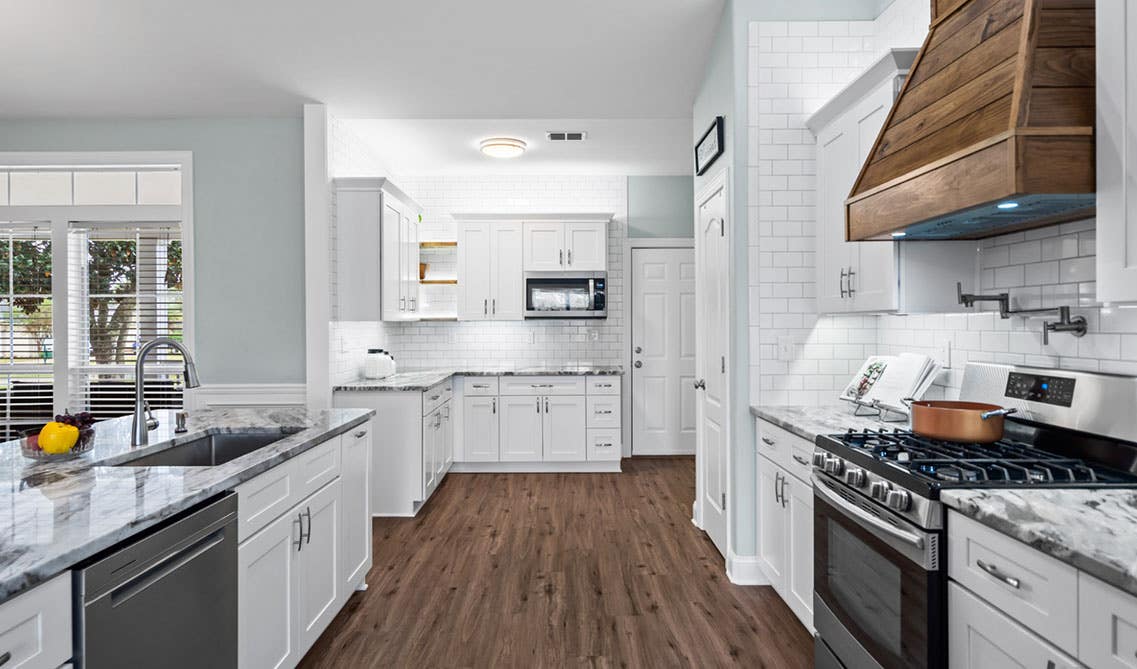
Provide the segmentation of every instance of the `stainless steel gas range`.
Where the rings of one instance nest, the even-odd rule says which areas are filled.
[[[817,631],[815,666],[828,669],[947,667],[945,510],[938,497],[945,488],[1088,487],[1137,487],[1137,378],[989,364],[969,364],[964,373],[960,397],[1019,409],[1008,421],[1004,440],[991,444],[964,444],[927,439],[898,428],[818,436],[813,457],[814,509],[814,623]]]

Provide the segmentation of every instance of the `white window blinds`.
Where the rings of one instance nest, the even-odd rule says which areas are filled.
[[[176,224],[111,224],[71,223],[68,235],[69,394],[71,411],[89,410],[98,420],[130,414],[133,409],[135,352],[147,341],[161,336],[181,340],[183,333],[182,252],[181,230]],[[181,408],[183,395],[182,358],[175,350],[165,348],[154,351],[148,361],[145,382],[146,398],[154,409]]]
[[[53,416],[53,392],[52,257],[50,225],[0,223],[0,360],[0,402],[1,438],[5,440],[19,437],[23,431],[39,427]]]

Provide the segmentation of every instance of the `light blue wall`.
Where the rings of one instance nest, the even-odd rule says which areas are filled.
[[[694,237],[693,189],[691,176],[629,176],[627,188],[628,212],[628,236],[632,238],[657,237]]]
[[[84,151],[185,150],[194,152],[195,337],[196,355],[203,383],[303,383],[305,379],[304,242],[302,127],[300,118],[245,118],[99,121],[0,121],[0,151]]]
[[[743,24],[753,21],[772,21],[871,20],[875,18],[895,0],[792,0],[727,0],[735,5],[735,13]]]

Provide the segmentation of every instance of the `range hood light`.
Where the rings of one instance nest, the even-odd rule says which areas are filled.
[[[892,232],[891,235],[894,238],[900,238],[904,237],[908,234],[907,233],[903,231],[900,231],[896,232]]]
[[[998,203],[997,208],[1001,210],[1007,210],[1014,209],[1019,207],[1019,202],[1010,201],[1006,202]]]
[[[521,156],[527,148],[527,144],[523,140],[506,137],[496,137],[482,140],[479,145],[480,151],[487,156],[497,158],[513,158]]]

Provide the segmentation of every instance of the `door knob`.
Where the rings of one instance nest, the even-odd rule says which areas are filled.
[[[643,364],[643,362],[638,360],[634,362],[634,367],[637,368],[642,368]]]
[[[642,347],[638,346],[636,346],[634,350],[634,353],[638,354],[642,353]]]
[[[706,387],[704,379],[699,379],[694,382],[694,387],[696,390],[701,389],[705,389]]]

